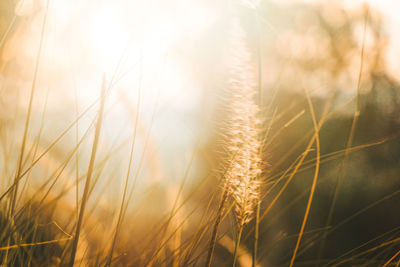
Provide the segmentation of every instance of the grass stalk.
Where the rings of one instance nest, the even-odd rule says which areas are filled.
[[[217,216],[214,224],[210,242],[209,248],[205,265],[205,267],[210,267],[212,262],[212,259],[216,243],[218,229],[221,222],[222,217],[228,197],[229,187],[228,183],[225,183],[222,196],[219,205]]]
[[[366,10],[365,16],[363,33],[363,37],[360,56],[360,67],[358,75],[357,87],[356,96],[356,105],[354,113],[351,127],[348,140],[347,140],[344,157],[339,168],[339,172],[336,183],[333,197],[325,224],[325,226],[329,226],[332,222],[333,216],[334,211],[339,194],[343,179],[346,174],[346,163],[348,159],[350,150],[352,146],[356,128],[357,124],[360,114],[360,95],[362,75],[364,62],[364,55],[366,39],[366,35],[368,22],[369,12],[368,7]],[[322,258],[323,256],[327,234],[324,232],[322,239],[318,252],[318,259]]]
[[[252,267],[255,267],[257,263],[257,253],[259,237],[259,221],[260,213],[261,201],[258,201],[257,205],[255,222],[255,226],[254,241],[254,246],[252,256]]]
[[[111,266],[112,262],[113,252],[120,228],[124,215],[124,205],[130,176],[132,163],[133,161],[133,156],[136,140],[137,131],[139,116],[140,107],[141,93],[141,82],[139,82],[138,96],[137,109],[134,128],[134,132],[133,134],[131,147],[129,159],[129,163],[124,186],[123,195],[121,202],[121,204],[116,227],[112,243],[107,259],[106,266]]]
[[[313,106],[309,95],[307,91],[306,90],[306,94],[310,109],[311,114],[316,137],[315,140],[317,151],[317,157],[315,169],[314,176],[310,193],[305,213],[303,220],[298,238],[296,244],[296,246],[291,259],[290,266],[291,267],[293,266],[296,256],[304,231],[308,218],[316,187],[319,173],[320,161],[320,144],[319,133],[320,127],[321,125],[317,123],[315,114]]]
[[[105,76],[103,76],[100,107],[99,108],[98,117],[96,125],[94,138],[90,160],[87,175],[83,194],[79,214],[78,221],[77,221],[75,234],[72,242],[72,246],[70,258],[68,265],[72,267],[74,265],[77,248],[84,214],[86,205],[88,200],[89,192],[91,185],[91,178],[93,174],[94,166],[98,145],[103,116],[104,107],[105,101],[105,97],[106,85]]]
[[[27,115],[26,116],[24,131],[22,139],[21,147],[18,158],[17,165],[17,169],[16,173],[14,177],[14,186],[10,196],[10,201],[7,214],[9,219],[10,223],[13,224],[15,207],[18,193],[19,182],[23,166],[23,161],[26,144],[27,137],[29,128],[31,115],[32,111],[33,101],[36,89],[36,84],[38,73],[43,44],[47,18],[49,2],[48,0],[46,6],[46,10],[44,15],[39,44],[36,60],[34,73],[30,93]],[[7,249],[4,259],[3,263],[7,263],[8,259],[8,251]],[[7,245],[9,245],[11,236],[7,241]],[[9,30],[8,29],[4,37],[7,35]],[[15,22],[13,21],[10,27]],[[1,42],[3,43],[4,38]]]
[[[25,125],[19,157],[18,156],[17,170],[16,174],[14,178],[14,183],[15,185],[11,194],[11,200],[9,208],[9,218],[13,217],[18,191],[19,184],[19,180],[22,170],[22,166],[25,148],[30,122],[31,115],[32,111],[33,101],[36,89],[37,79],[39,67],[43,44],[48,12],[49,0],[47,0],[46,9],[43,20],[40,39],[39,46],[36,59],[35,67],[29,100],[28,109],[26,117]]]
[[[238,256],[238,249],[240,245],[241,238],[244,226],[243,220],[239,226],[237,239],[235,243],[235,246],[233,256],[233,267],[236,267],[236,264]]]

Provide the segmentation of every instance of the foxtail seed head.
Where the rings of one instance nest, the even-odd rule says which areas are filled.
[[[261,143],[259,138],[260,132],[259,108],[254,99],[256,94],[256,79],[251,62],[251,56],[245,42],[245,33],[240,24],[239,20],[235,20],[233,26],[229,42],[230,47],[229,73],[229,81],[228,86],[230,98],[228,103],[230,114],[228,125],[228,149],[231,159],[229,169],[225,180],[228,185],[230,195],[233,197],[235,204],[235,212],[239,226],[242,226],[250,221],[253,217],[253,213],[256,205],[260,198],[260,184],[259,177],[261,173],[261,160],[260,153]]]

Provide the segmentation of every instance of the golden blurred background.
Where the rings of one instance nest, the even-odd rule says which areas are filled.
[[[216,209],[225,155],[224,124],[229,116],[225,108],[229,29],[232,16],[236,16],[242,24],[259,87],[257,102],[260,106],[262,126],[265,142],[263,179],[266,191],[261,206],[261,214],[277,195],[293,165],[303,153],[314,130],[307,95],[311,97],[317,121],[327,115],[320,131],[322,161],[317,188],[296,266],[329,266],[341,261],[342,254],[361,245],[362,252],[400,235],[399,227],[400,121],[400,33],[399,2],[386,0],[378,1],[339,0],[335,1],[297,0],[242,1],[242,5],[235,11],[233,1],[165,0],[136,1],[108,0],[1,0],[0,5],[0,171],[0,194],[13,184],[30,99],[33,95],[23,165],[23,169],[32,166],[21,182],[18,198],[23,212],[24,199],[42,200],[56,209],[54,217],[63,228],[72,231],[76,207],[83,192],[85,175],[89,164],[103,76],[108,89],[93,184],[85,240],[89,254],[97,255],[115,220],[129,163],[132,136],[136,136],[132,168],[128,187],[129,205],[118,250],[121,254],[121,265],[141,266],[140,262],[161,243],[168,242],[169,249],[159,253],[172,254],[176,247],[189,241],[198,222],[210,207]],[[317,155],[313,145],[301,169],[260,225],[259,266],[287,266],[302,222]],[[376,267],[400,248],[398,242],[350,259],[356,264]],[[148,234],[169,216],[174,212],[165,231],[179,227],[168,240]],[[227,263],[230,240],[223,239],[215,251],[216,267]],[[233,222],[228,220],[222,225],[227,237],[234,235],[228,226]],[[178,266],[172,255],[166,262],[167,266]],[[244,249],[253,247],[250,240],[243,240]],[[246,231],[251,234],[254,221]],[[192,255],[203,255],[195,250]],[[247,266],[243,258],[240,265]]]

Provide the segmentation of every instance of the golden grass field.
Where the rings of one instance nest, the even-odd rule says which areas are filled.
[[[400,7],[395,1],[243,0],[168,0],[130,1],[114,0],[0,0],[0,266],[230,266],[239,267],[284,266],[400,266],[400,131],[399,20],[396,12]]]

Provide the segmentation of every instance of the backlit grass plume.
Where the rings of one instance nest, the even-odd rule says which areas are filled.
[[[212,235],[208,257],[206,263],[206,267],[211,265],[213,251],[215,246],[217,232],[226,203],[229,197],[232,197],[234,201],[234,210],[239,232],[235,248],[234,259],[234,266],[236,261],[236,254],[242,232],[244,225],[251,221],[254,216],[254,211],[260,199],[260,182],[259,177],[261,173],[261,158],[260,153],[261,143],[259,138],[260,134],[259,106],[256,104],[255,99],[257,91],[255,71],[252,65],[250,52],[246,44],[246,35],[238,19],[234,19],[229,37],[228,66],[229,75],[227,93],[228,97],[227,106],[229,116],[226,126],[227,147],[229,158],[228,168],[225,174],[224,181],[224,187],[215,224]]]
[[[228,193],[234,200],[235,205],[234,209],[238,225],[238,235],[235,246],[233,267],[235,265],[237,257],[237,252],[241,237],[244,225],[248,223],[253,217],[255,208],[260,200],[260,182],[259,177],[261,173],[261,158],[260,153],[261,143],[259,138],[260,134],[259,106],[255,103],[256,89],[256,82],[255,71],[252,66],[251,59],[251,55],[245,41],[246,40],[245,33],[237,19],[233,22],[230,40],[229,82],[228,86],[230,98],[229,105],[230,118],[228,122],[228,151],[231,156],[231,160],[229,168],[226,174],[225,182]]]
[[[258,179],[261,173],[261,160],[260,153],[261,143],[259,139],[260,131],[259,108],[254,99],[256,95],[256,81],[255,72],[252,66],[250,53],[245,43],[245,33],[240,25],[238,20],[234,20],[230,41],[229,81],[228,86],[230,99],[229,100],[229,111],[230,116],[227,129],[228,140],[228,149],[231,159],[230,165],[226,175],[225,181],[228,185],[229,194],[232,196],[235,202],[235,213],[239,227],[241,227],[252,219],[255,208],[260,197],[259,192],[260,183]]]

